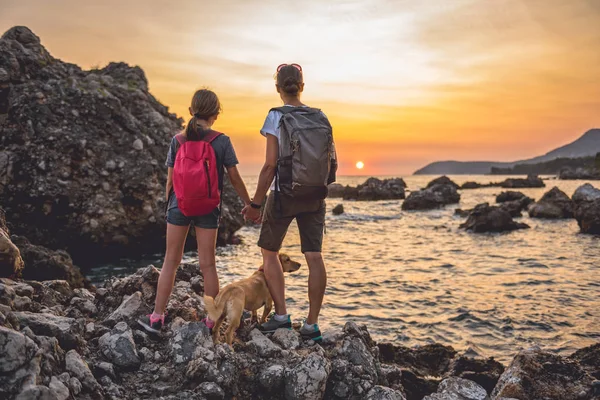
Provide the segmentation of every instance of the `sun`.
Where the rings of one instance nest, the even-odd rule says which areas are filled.
[[[358,161],[356,164],[356,168],[360,170],[364,168],[365,164],[361,161]]]

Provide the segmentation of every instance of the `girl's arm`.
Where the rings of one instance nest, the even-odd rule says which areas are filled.
[[[251,201],[246,187],[237,167],[236,165],[231,167],[227,168],[227,173],[229,177],[231,183],[234,188],[244,203],[245,206],[249,205]]]
[[[256,204],[262,204],[266,196],[268,190],[275,176],[277,164],[278,152],[278,140],[276,136],[268,134],[267,139],[266,158],[265,163],[261,170],[255,194],[252,201]]]
[[[169,195],[173,186],[173,168],[169,167],[168,170],[168,174],[166,184],[166,191],[165,193],[167,203],[169,200]]]

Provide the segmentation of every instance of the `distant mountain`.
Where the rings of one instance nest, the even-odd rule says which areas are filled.
[[[414,172],[415,175],[460,174],[490,174],[492,167],[501,168],[510,168],[518,164],[526,164],[539,163],[553,160],[559,158],[575,158],[593,156],[600,151],[600,129],[591,129],[578,139],[571,143],[551,151],[544,155],[529,159],[511,162],[477,161],[472,162],[450,161],[442,161],[432,163]]]

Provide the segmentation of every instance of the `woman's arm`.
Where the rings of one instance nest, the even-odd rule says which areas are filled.
[[[245,206],[249,205],[251,201],[246,187],[237,167],[236,165],[231,167],[227,168],[227,173],[229,177],[231,183],[234,188],[244,203]]]
[[[277,166],[278,152],[278,140],[276,136],[268,134],[267,136],[266,159],[260,173],[255,194],[252,200],[255,204],[262,204],[275,176]]]
[[[169,195],[173,186],[173,168],[169,167],[168,170],[168,174],[166,184],[166,191],[165,193],[167,203],[169,200]]]

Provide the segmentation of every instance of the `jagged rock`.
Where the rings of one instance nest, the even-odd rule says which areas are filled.
[[[83,344],[83,340],[81,336],[84,330],[84,325],[82,320],[78,320],[71,318],[58,316],[47,313],[38,314],[29,312],[16,312],[15,315],[18,319],[21,325],[29,327],[36,335],[52,336],[57,338],[61,347],[68,350],[77,348]]]
[[[437,393],[425,397],[423,400],[488,400],[489,398],[486,390],[473,381],[455,377],[451,377],[446,379],[440,383]]]
[[[574,400],[591,398],[592,378],[581,367],[578,363],[538,349],[529,349],[520,352],[501,376],[492,394],[493,399],[504,397],[523,399]]]
[[[94,377],[87,364],[75,350],[70,350],[65,357],[65,367],[72,377],[69,380],[69,387],[72,394],[77,395],[85,388],[87,392],[94,393],[101,393],[102,390],[99,384]]]
[[[143,314],[143,310],[147,309],[142,300],[142,293],[138,291],[134,293],[130,296],[126,297],[121,304],[104,322],[110,326],[115,324],[120,321],[130,321],[138,317]]]
[[[402,392],[392,389],[388,387],[380,386],[375,386],[366,394],[365,400],[406,400],[406,399]]]
[[[88,299],[84,299],[79,297],[75,297],[71,299],[70,305],[80,311],[83,315],[88,316],[94,316],[98,311],[96,306],[93,301]]]
[[[529,216],[533,218],[557,219],[566,218],[573,218],[573,204],[570,198],[566,194],[556,187],[554,187],[549,192],[545,193],[540,200],[529,207]]]
[[[291,350],[297,349],[300,345],[299,335],[296,331],[287,329],[277,329],[272,336],[272,340],[279,345],[282,349]]]
[[[448,372],[444,375],[447,377],[457,377],[469,380],[475,382],[486,390],[489,395],[491,393],[505,369],[503,365],[492,358],[486,359],[467,357],[463,355],[453,360]]]
[[[0,206],[0,277],[20,277],[24,264],[18,247],[12,242],[6,222],[4,210]]]
[[[274,356],[280,354],[281,348],[276,345],[264,335],[259,331],[257,329],[253,329],[250,333],[250,340],[247,344],[250,350],[261,357],[269,358]]]
[[[203,382],[195,389],[204,395],[208,400],[220,400],[225,398],[225,392],[216,383],[212,382]]]
[[[34,341],[20,333],[0,326],[0,353],[2,356],[0,359],[0,374],[5,375],[18,369],[23,366],[33,358],[38,351],[38,347]]]
[[[15,291],[11,285],[0,283],[0,304],[7,305],[10,309],[14,308],[14,300],[16,296],[16,295]]]
[[[380,354],[382,362],[395,363],[403,367],[410,368],[421,375],[428,376],[442,376],[447,371],[450,366],[451,362],[457,353],[452,347],[438,344],[433,344],[411,348],[403,346],[399,346],[389,343],[378,343]]]
[[[69,390],[66,385],[57,378],[58,377],[53,376],[49,384],[49,387],[52,392],[55,396],[57,400],[67,400],[69,397]]]
[[[1,176],[0,193],[14,233],[26,237],[36,244],[68,251],[76,262],[119,257],[131,253],[155,252],[164,246],[165,223],[164,216],[164,184],[167,172],[164,162],[169,142],[182,128],[182,122],[148,92],[148,83],[142,69],[121,63],[111,63],[104,68],[87,71],[52,57],[33,33],[25,27],[15,27],[6,32],[0,40],[0,74],[3,78],[2,86],[9,84],[7,113],[3,113],[0,128],[0,164],[7,173]],[[244,222],[240,212],[243,206],[230,184],[226,184],[219,244],[231,241],[236,230],[242,227]]]
[[[535,201],[522,193],[517,191],[505,191],[500,193],[500,194],[496,196],[496,203],[502,203],[507,202],[520,201],[525,202],[527,206]]]
[[[20,250],[24,263],[24,268],[22,272],[23,279],[39,281],[52,280],[66,280],[72,288],[90,287],[91,283],[88,279],[84,277],[78,267],[74,266],[71,258],[67,252],[59,250],[55,251],[42,246],[32,245],[25,237],[14,235],[12,237],[13,242]]]
[[[286,371],[285,376],[285,398],[289,400],[311,400],[322,399],[324,395],[327,381],[331,368],[330,362],[321,354],[315,352],[310,354],[296,365]]]
[[[458,203],[460,201],[460,197],[455,186],[450,184],[435,184],[422,190],[411,192],[402,205],[402,210],[429,210],[441,207],[445,205]]]
[[[578,361],[581,366],[588,371],[590,375],[596,379],[600,380],[600,343],[581,349],[572,354],[569,358]]]
[[[344,213],[344,208],[343,204],[337,204],[332,210],[333,215],[340,215]]]
[[[99,342],[100,348],[105,357],[117,366],[125,370],[136,369],[140,366],[141,360],[137,352],[131,329],[129,327],[125,322],[118,322],[110,333],[107,333],[100,337]]]
[[[405,199],[405,193],[404,189],[406,185],[402,178],[396,178],[381,180],[377,178],[371,177],[362,184],[357,187],[357,198],[354,200],[365,201],[387,200],[396,199]]]
[[[510,216],[514,218],[522,216],[522,211],[526,210],[529,204],[527,200],[516,200],[512,201],[502,202],[499,207],[510,214]]]
[[[176,281],[180,281],[191,282],[192,279],[196,277],[202,277],[198,263],[183,263],[178,267],[176,274]]]
[[[476,206],[470,213],[466,222],[460,225],[460,229],[465,229],[476,233],[491,232],[503,232],[530,228],[527,224],[514,222],[509,212],[501,208],[502,207],[490,206],[487,202]]]
[[[509,178],[504,181],[499,183],[498,185],[503,188],[538,188],[545,187],[543,180],[536,175],[529,175],[526,179],[516,178]]]
[[[111,281],[105,287],[114,295],[118,296],[119,300],[117,305],[121,303],[122,299],[122,296],[129,296],[141,290],[143,300],[152,304],[156,296],[156,286],[160,275],[160,271],[152,265],[146,266],[148,267],[138,269],[136,273],[123,278]]]
[[[427,186],[426,185],[426,189],[430,188],[436,185],[449,185],[455,188],[455,189],[459,189],[459,185],[454,182],[449,178],[446,176],[442,176],[440,177],[435,179],[429,182]]]
[[[197,347],[203,347],[212,350],[214,346],[209,329],[202,322],[184,322],[180,319],[173,323],[173,334],[169,344],[172,357],[174,364],[183,364],[189,362],[192,358],[196,351]]]
[[[285,368],[280,365],[272,365],[262,371],[259,376],[259,381],[263,388],[267,389],[270,392],[276,392],[282,388],[284,383],[285,375]]]

